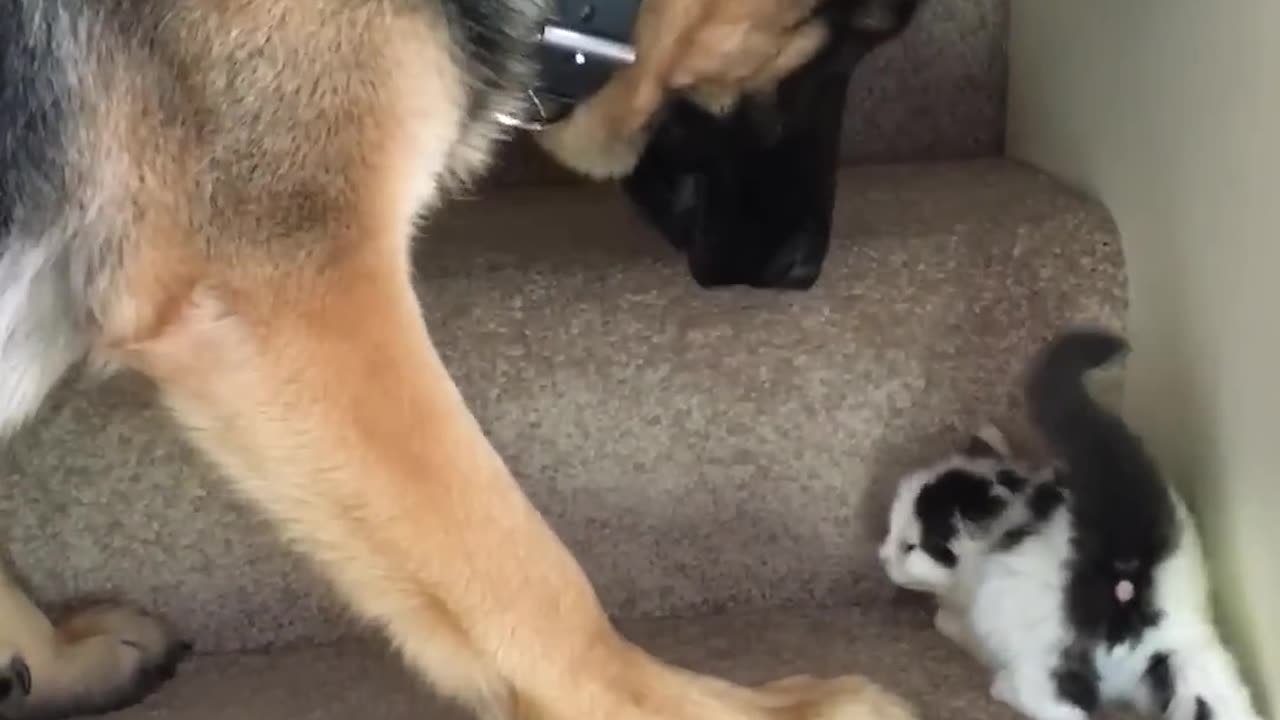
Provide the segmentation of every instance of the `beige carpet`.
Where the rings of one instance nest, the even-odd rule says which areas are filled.
[[[623,629],[644,647],[679,664],[750,683],[797,673],[832,674],[851,672],[864,673],[918,703],[926,720],[1014,720],[1013,712],[987,699],[988,677],[979,667],[928,628],[928,617],[917,605],[895,611],[766,612],[687,620],[665,620],[630,623]],[[110,720],[464,720],[467,716],[433,698],[377,643],[352,643],[264,655],[238,655],[202,658],[184,667],[178,679],[141,706],[110,716]]]
[[[845,172],[833,249],[820,285],[811,292],[704,291],[693,285],[680,259],[636,220],[610,188],[523,191],[458,203],[428,229],[419,259],[423,297],[434,334],[475,411],[529,492],[582,560],[611,612],[627,617],[882,602],[887,587],[871,561],[882,497],[895,472],[987,417],[1012,414],[1019,370],[1042,337],[1063,321],[1085,319],[1120,323],[1125,305],[1120,249],[1106,212],[1044,177],[1004,160],[876,167]],[[338,640],[346,631],[335,602],[257,516],[228,498],[220,481],[190,453],[133,381],[121,380],[86,394],[63,393],[0,457],[0,522],[16,564],[44,599],[58,600],[86,592],[117,591],[173,617],[205,651],[251,649],[279,643]]]

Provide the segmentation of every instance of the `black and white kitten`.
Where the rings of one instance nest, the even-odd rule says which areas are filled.
[[[1035,720],[1084,720],[1103,705],[1129,705],[1146,715],[1178,720],[1261,720],[1235,663],[1213,624],[1199,539],[1184,504],[1163,480],[1141,442],[1122,420],[1095,402],[1085,387],[1084,374],[1117,358],[1128,348],[1122,339],[1107,332],[1081,329],[1064,332],[1047,346],[1032,368],[1026,393],[1031,422],[1049,443],[1057,463],[1034,469],[1014,460],[1002,435],[990,426],[973,437],[965,449],[902,478],[891,510],[889,531],[879,551],[888,578],[902,587],[929,593],[939,599],[936,628],[993,669],[992,696]]]

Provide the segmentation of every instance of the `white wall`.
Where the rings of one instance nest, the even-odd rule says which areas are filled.
[[[1053,173],[1100,199],[1112,211],[1123,237],[1131,285],[1130,337],[1135,346],[1126,383],[1126,407],[1192,503],[1208,545],[1224,627],[1261,694],[1280,704],[1280,358],[1280,0],[1012,0],[1009,153]]]

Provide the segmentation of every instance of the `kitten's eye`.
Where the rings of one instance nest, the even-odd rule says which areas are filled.
[[[901,547],[903,553],[910,553],[917,549],[916,543],[904,542]]]

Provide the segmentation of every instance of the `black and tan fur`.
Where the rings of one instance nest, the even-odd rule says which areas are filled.
[[[612,627],[580,567],[519,489],[467,408],[433,346],[410,281],[409,245],[417,221],[450,186],[482,171],[498,133],[490,111],[510,106],[534,71],[523,65],[541,10],[533,0],[0,0],[0,429],[10,431],[36,412],[50,387],[76,365],[148,376],[190,440],[318,567],[360,615],[382,629],[416,672],[484,717],[634,720],[886,720],[912,717],[907,704],[862,678],[796,679],[749,690],[665,664],[624,640]],[[179,644],[166,624],[130,607],[103,604],[51,624],[7,576],[0,584],[0,713],[18,719],[97,711],[137,700],[172,664]]]
[[[653,120],[671,96],[678,94],[717,114],[732,109],[743,95],[771,91],[781,79],[803,65],[821,49],[829,35],[828,26],[814,11],[822,0],[645,0],[640,5],[633,34],[635,62],[618,70],[604,87],[572,111],[571,115],[534,136],[540,146],[562,165],[588,177],[603,179],[624,177],[634,168],[645,146]]]
[[[668,103],[679,98],[714,116],[727,116],[747,99],[771,99],[781,82],[806,65],[831,44],[846,42],[851,29],[861,34],[887,34],[899,30],[917,2],[913,0],[645,0],[640,4],[633,33],[634,62],[618,70],[600,90],[580,104],[568,115],[534,136],[539,145],[561,165],[582,175],[598,179],[622,178],[633,172]]]

